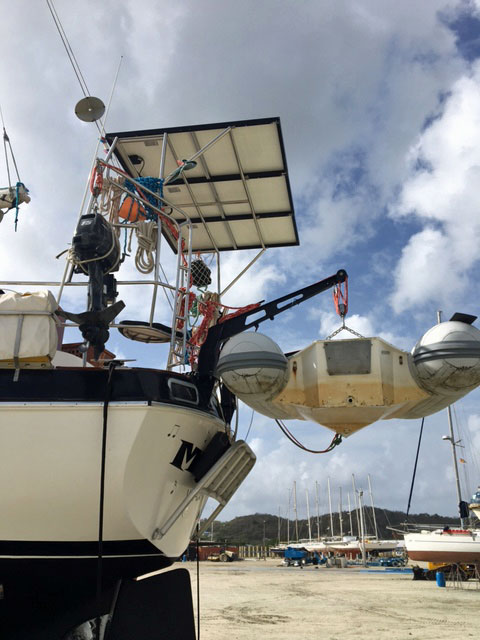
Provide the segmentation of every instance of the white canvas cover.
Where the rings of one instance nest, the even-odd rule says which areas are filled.
[[[34,366],[36,362],[40,363],[50,362],[56,352],[57,340],[56,325],[53,314],[57,306],[54,296],[49,290],[28,293],[21,293],[8,291],[0,295],[0,366],[11,366],[16,355],[21,366],[27,365]],[[18,353],[15,354],[15,347],[20,319],[21,323],[21,332]]]

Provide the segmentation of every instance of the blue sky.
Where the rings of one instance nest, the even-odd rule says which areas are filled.
[[[364,335],[377,335],[408,351],[435,321],[437,308],[448,318],[455,310],[478,314],[480,224],[478,186],[480,156],[480,4],[476,2],[365,0],[252,1],[216,0],[106,0],[102,2],[57,0],[55,5],[92,94],[107,100],[121,54],[124,59],[106,128],[114,132],[273,116],[281,118],[301,247],[269,251],[253,271],[255,277],[232,291],[231,304],[275,297],[345,268],[350,276],[350,312],[346,323]],[[82,95],[45,3],[0,1],[9,23],[23,26],[3,34],[0,101],[22,178],[31,191],[32,203],[22,210],[18,234],[14,234],[11,214],[0,224],[2,279],[58,278],[63,266],[54,258],[70,241],[96,141],[96,130],[76,120],[72,109]],[[387,508],[406,508],[419,424],[406,421],[382,421],[347,439],[334,453],[316,457],[300,452],[282,437],[273,421],[255,415],[248,439],[259,456],[255,469],[223,515],[284,510],[292,483],[313,493],[314,481],[348,489],[352,472],[365,487],[367,472],[371,475],[376,503]],[[449,447],[440,438],[447,430],[444,413],[427,418],[425,439],[412,510],[454,514],[456,502]],[[269,323],[268,332],[286,352],[325,337],[339,325],[329,292]],[[474,456],[480,446],[479,392],[473,392],[457,408],[464,440],[472,443],[472,453],[466,452],[472,491],[480,477]],[[113,334],[110,348],[147,366],[159,365],[165,354],[159,347],[138,347]],[[295,434],[316,449],[330,442],[330,432],[314,424],[292,423]],[[233,270],[248,261],[248,255],[236,255],[225,265]],[[242,408],[240,435],[245,435],[252,412]],[[127,301],[132,311],[141,311],[142,300],[131,296]],[[0,160],[0,182],[5,182],[4,167]]]

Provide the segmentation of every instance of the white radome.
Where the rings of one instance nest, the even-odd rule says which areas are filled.
[[[467,392],[480,384],[480,331],[472,325],[457,321],[448,321],[436,325],[426,332],[412,351],[413,367],[419,382],[427,391],[446,395],[455,394],[459,391]]]
[[[263,401],[272,399],[287,385],[289,374],[287,360],[279,346],[270,338],[260,333],[246,332],[237,335],[227,340],[221,351],[217,366],[217,373],[231,392],[243,398]]]

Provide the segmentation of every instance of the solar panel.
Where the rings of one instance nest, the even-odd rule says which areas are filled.
[[[183,127],[107,134],[107,141],[111,144],[118,137],[115,153],[124,170],[133,177],[166,177],[178,167],[178,162],[195,157],[197,166],[164,185],[164,198],[184,212],[191,220],[193,227],[192,250],[198,252],[291,246],[299,244],[280,123],[278,117]],[[160,176],[162,151],[165,138],[166,144],[164,175]],[[173,209],[170,216],[182,220],[181,214]],[[203,153],[196,155],[203,148]]]

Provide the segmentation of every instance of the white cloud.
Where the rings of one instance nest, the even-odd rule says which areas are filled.
[[[412,236],[402,251],[402,255],[395,272],[395,291],[391,299],[394,310],[399,312],[417,305],[433,302],[447,303],[452,304],[452,297],[456,298],[460,293],[465,283],[465,276],[464,269],[457,254],[452,248],[450,238],[441,230],[426,226],[424,230]]]
[[[453,84],[442,115],[423,132],[409,153],[411,176],[404,182],[399,199],[391,211],[391,215],[398,219],[404,217],[415,217],[425,228],[412,236],[403,251],[395,273],[395,289],[392,299],[393,308],[398,311],[412,307],[426,300],[444,301],[461,296],[467,288],[469,270],[478,263],[478,247],[480,239],[480,197],[478,193],[478,182],[480,174],[480,65],[476,63],[470,76],[464,76]]]

